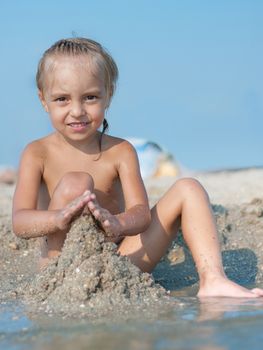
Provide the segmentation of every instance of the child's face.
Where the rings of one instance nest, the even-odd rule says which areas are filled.
[[[54,128],[67,139],[74,141],[84,141],[91,140],[97,135],[96,131],[101,125],[104,118],[105,110],[108,105],[108,99],[103,80],[102,73],[94,74],[94,70],[91,69],[89,61],[87,57],[83,56],[78,58],[68,57],[60,57],[56,59],[52,68],[46,74],[44,84],[44,90],[39,92],[40,99],[45,109],[49,114]]]

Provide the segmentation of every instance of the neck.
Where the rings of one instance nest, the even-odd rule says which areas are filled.
[[[100,140],[101,134],[98,130],[94,135],[85,140],[77,141],[79,140],[72,140],[65,137],[61,134],[57,132],[56,131],[56,135],[59,141],[60,142],[69,147],[77,149],[82,152],[88,154],[92,154],[96,155],[100,153]]]

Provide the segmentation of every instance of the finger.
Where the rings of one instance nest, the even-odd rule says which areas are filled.
[[[86,207],[91,214],[96,218],[97,218],[98,214],[98,210],[96,206],[95,206],[93,202],[89,201],[86,205]]]
[[[93,214],[97,220],[101,221],[101,214],[99,210],[97,209],[96,208],[93,212]]]
[[[87,206],[89,210],[96,219],[97,220],[99,221],[101,226],[104,227],[109,227],[110,225],[110,220],[111,215],[107,209],[102,208],[96,200],[90,200],[87,204]],[[105,223],[105,222],[107,222],[106,226]]]
[[[90,190],[86,190],[83,192],[83,196],[87,196],[85,195],[91,194]]]
[[[109,226],[111,225],[110,220],[111,215],[108,210],[104,209],[100,209],[99,212],[99,216],[98,218],[102,223],[104,227],[106,221],[107,223],[106,227],[107,225]]]
[[[83,201],[83,204],[85,204],[89,202],[93,197],[90,191],[88,190],[86,191],[85,191],[83,195],[78,198],[82,201]]]
[[[70,212],[74,212],[79,210],[83,208],[86,203],[84,202],[86,201],[80,200],[70,203],[70,205],[65,209],[68,210]]]
[[[78,208],[82,207],[88,203],[89,200],[90,202],[91,196],[91,192],[88,190],[86,190],[83,194],[75,199],[70,203],[69,202],[69,207],[80,207]]]
[[[103,226],[106,227],[110,227],[110,221],[109,220],[105,220],[103,223]]]
[[[96,209],[92,214],[95,218],[97,222],[97,223],[101,229],[103,229],[108,235],[108,232],[106,232],[111,230],[110,225],[111,227],[110,222],[107,218],[108,216],[108,212],[105,210],[100,210]]]
[[[89,201],[87,204],[88,207],[92,214],[98,219],[102,220],[105,214],[105,212],[107,212],[108,211],[104,209],[96,202],[94,203],[93,201]]]
[[[63,214],[64,218],[68,220],[68,221],[70,220],[78,214],[80,214],[82,210],[82,207],[76,205],[74,206],[73,206],[64,210]]]
[[[96,199],[96,195],[93,193],[91,193],[90,196],[93,201],[97,200]]]
[[[92,211],[96,210],[95,209],[95,205],[93,201],[89,201],[87,204],[88,208]]]
[[[79,197],[70,203],[69,204],[64,210],[64,215],[66,215],[66,217],[72,217],[81,212],[86,204],[88,199],[82,198],[81,197],[83,196]]]
[[[96,198],[96,195],[94,193],[90,193],[90,200],[94,205],[95,206],[99,207],[100,209],[101,207]]]

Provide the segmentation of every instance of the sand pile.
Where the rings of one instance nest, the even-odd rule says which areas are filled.
[[[133,305],[140,307],[154,303],[167,294],[162,287],[156,284],[150,274],[143,273],[126,258],[117,254],[117,247],[114,243],[104,242],[104,235],[97,227],[91,216],[82,216],[74,222],[65,242],[61,255],[51,261],[44,271],[35,276],[32,281],[20,289],[28,302],[37,304],[38,308],[47,312],[52,312],[80,316],[92,314],[102,314],[118,306],[118,311],[124,312],[125,307]]]

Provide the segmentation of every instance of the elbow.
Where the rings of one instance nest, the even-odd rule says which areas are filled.
[[[20,238],[23,238],[23,234],[19,229],[17,224],[13,221],[12,226],[12,230],[15,235]]]
[[[23,239],[27,239],[29,238],[27,233],[24,231],[18,228],[14,225],[13,224],[12,230],[16,237],[17,236],[19,238]]]
[[[14,234],[18,237],[20,237],[20,232],[18,228],[18,226],[15,219],[15,215],[13,213],[12,222],[12,230]]]
[[[19,238],[25,238],[25,233],[21,228],[15,214],[13,214],[12,221],[12,230],[15,235]]]

